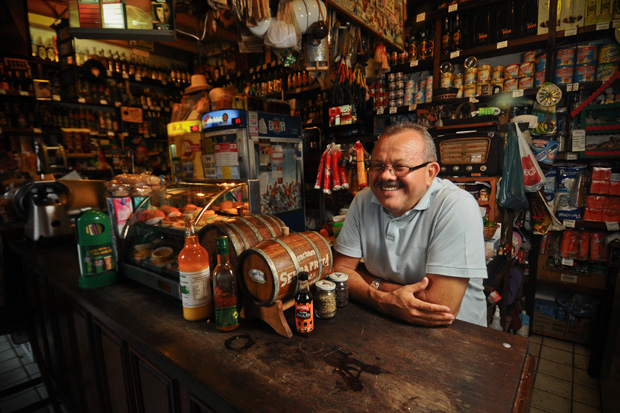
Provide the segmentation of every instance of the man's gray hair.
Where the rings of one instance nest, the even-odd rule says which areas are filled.
[[[389,125],[384,131],[380,137],[384,137],[394,135],[403,132],[410,131],[416,133],[422,138],[424,148],[421,155],[424,162],[437,162],[437,153],[435,143],[427,128],[421,125],[406,121],[405,121]]]

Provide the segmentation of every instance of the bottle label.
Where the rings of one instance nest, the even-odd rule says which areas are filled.
[[[295,318],[297,331],[301,333],[308,333],[314,330],[314,318],[313,303],[311,302],[309,303],[295,303]]]
[[[238,320],[238,312],[236,306],[232,306],[230,307],[223,307],[215,309],[215,317],[216,325],[220,327],[226,327],[231,326],[238,325],[239,321]]]
[[[190,308],[195,308],[211,304],[213,297],[210,279],[210,268],[208,267],[200,272],[180,272],[180,285],[183,307]]]

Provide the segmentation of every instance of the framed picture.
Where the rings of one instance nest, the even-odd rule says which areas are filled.
[[[35,97],[38,100],[52,100],[51,86],[49,80],[41,79],[33,79],[33,85]]]

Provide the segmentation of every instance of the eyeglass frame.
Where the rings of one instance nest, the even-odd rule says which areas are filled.
[[[402,173],[397,174],[395,169],[393,165],[382,165],[384,164],[376,165],[372,165],[368,167],[368,172],[374,174],[380,175],[384,172],[387,167],[391,174],[397,177],[403,177],[414,171],[422,168],[432,163],[434,161],[428,161],[413,167],[399,166],[400,167],[409,169],[407,171]],[[383,169],[379,170],[373,170],[373,168],[379,167],[379,166]]]

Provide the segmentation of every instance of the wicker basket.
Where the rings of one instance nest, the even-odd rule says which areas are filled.
[[[492,238],[496,231],[498,227],[497,223],[496,225],[492,226],[484,226],[484,240],[487,241],[488,241]]]

